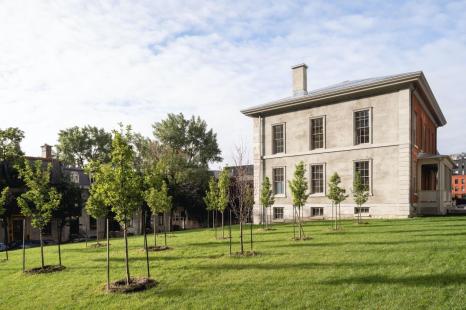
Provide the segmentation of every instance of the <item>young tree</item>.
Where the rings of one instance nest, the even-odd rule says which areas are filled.
[[[265,177],[261,187],[260,197],[260,201],[263,209],[265,209],[265,215],[266,213],[265,219],[266,229],[268,229],[267,211],[274,203],[274,199],[273,192],[271,188],[271,184],[269,178]]]
[[[6,206],[10,198],[10,192],[9,187],[5,187],[0,193],[0,216],[1,216],[5,213],[6,209]],[[5,251],[6,255],[6,259],[8,260],[8,246],[6,243],[6,247],[7,246]],[[3,221],[3,225],[6,225],[5,221],[4,223]]]
[[[50,186],[51,170],[52,166],[49,163],[44,170],[42,162],[39,160],[33,164],[27,160],[19,169],[20,178],[26,183],[27,191],[17,198],[18,205],[20,206],[21,212],[25,217],[30,217],[32,226],[40,230],[39,231],[41,252],[41,267],[44,268],[43,242],[42,237],[43,229],[51,220],[53,211],[59,207],[61,199],[61,196],[54,187]]]
[[[346,194],[346,190],[342,187],[340,187],[341,179],[336,171],[331,177],[329,184],[328,182],[329,188],[329,192],[327,196],[332,202],[332,216],[335,209],[334,226],[334,230],[340,229],[341,212],[340,207],[341,202],[345,200],[348,196]]]
[[[217,183],[214,177],[211,177],[209,181],[209,187],[204,198],[204,201],[206,205],[206,209],[209,211],[214,211],[218,209],[218,188]],[[215,222],[215,217],[213,217],[213,225],[215,232],[215,237],[217,238]]]
[[[168,195],[168,187],[165,181],[162,181],[162,185],[158,189],[157,186],[151,187],[145,192],[145,200],[151,211],[154,215],[154,251],[157,247],[156,241],[157,219],[157,215],[160,213],[166,214],[171,209],[172,205],[172,197]],[[166,230],[164,226],[165,241],[165,246],[167,246],[166,237]],[[164,225],[165,227],[165,223],[164,221]]]
[[[308,184],[305,176],[306,170],[304,166],[304,162],[300,161],[295,167],[294,177],[293,180],[289,181],[289,185],[291,192],[292,196],[293,204],[298,210],[296,217],[298,219],[299,235],[299,239],[301,240],[305,238],[305,236],[302,224],[302,208],[305,204],[309,196],[308,189]]]
[[[229,172],[227,168],[224,168],[220,174],[219,176],[218,185],[218,189],[217,206],[218,210],[221,214],[222,218],[222,236],[223,240],[225,238],[224,231],[224,212],[227,207],[228,207],[229,201],[230,178]]]
[[[89,197],[86,202],[86,211],[89,215],[94,217],[96,220],[105,217],[106,221],[106,238],[107,242],[106,246],[107,250],[107,255],[106,259],[107,265],[107,291],[110,291],[110,253],[109,230],[109,220],[110,206],[109,202],[110,200],[108,196],[111,182],[112,182],[112,166],[109,164],[102,164],[95,162],[90,163],[86,169],[92,169],[94,181],[90,187]]]
[[[82,201],[81,190],[77,184],[73,183],[68,175],[61,175],[61,179],[55,186],[56,189],[61,196],[59,207],[53,211],[52,217],[57,219],[58,241],[59,265],[62,266],[61,257],[61,251],[62,233],[63,229],[67,223],[70,223],[73,217],[77,217],[81,215],[82,207]]]
[[[111,169],[107,184],[106,202],[107,206],[111,206],[112,211],[115,213],[115,218],[123,228],[125,245],[126,284],[129,285],[131,281],[129,268],[128,241],[127,235],[128,233],[128,222],[131,218],[133,214],[140,206],[142,202],[142,181],[136,171],[134,165],[134,153],[128,137],[131,135],[131,128],[128,126],[125,133],[121,131],[119,132],[115,131],[112,143],[111,162],[110,160]]]
[[[244,226],[250,215],[251,200],[253,204],[253,199],[251,199],[252,187],[252,183],[247,174],[247,160],[246,162],[247,154],[244,146],[236,146],[235,154],[233,159],[235,164],[233,171],[233,181],[230,194],[230,201],[231,207],[236,217],[239,221],[240,237],[240,255],[244,255]]]
[[[244,200],[244,204],[246,212],[247,213],[246,218],[249,219],[250,223],[250,251],[252,255],[253,253],[253,223],[252,214],[254,203],[254,192],[252,184],[248,184],[250,185],[246,187],[246,190]]]
[[[103,164],[99,170],[95,171],[94,178],[95,182],[91,185],[90,190],[89,197],[86,202],[85,208],[87,213],[95,219],[98,223],[99,219],[105,218],[107,220],[110,210],[109,206],[105,203],[106,199],[106,192],[107,185],[106,181],[110,175],[110,171],[111,167],[107,164]],[[97,247],[99,244],[99,235],[97,231]]]
[[[362,224],[361,215],[361,209],[362,205],[366,203],[369,197],[369,192],[367,186],[363,184],[361,176],[359,172],[356,172],[355,177],[353,184],[353,198],[356,204],[357,204],[358,214],[358,224]]]

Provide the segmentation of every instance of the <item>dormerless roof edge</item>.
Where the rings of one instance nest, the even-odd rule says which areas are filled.
[[[422,71],[418,71],[379,78],[375,78],[342,83],[329,87],[313,91],[306,95],[287,98],[241,110],[244,115],[253,117],[263,114],[290,108],[298,108],[307,104],[317,104],[325,102],[330,102],[327,104],[338,101],[341,97],[355,97],[367,91],[383,91],[398,85],[406,85],[412,83],[417,83],[431,105],[438,119],[439,125],[442,126],[446,124],[446,120]]]

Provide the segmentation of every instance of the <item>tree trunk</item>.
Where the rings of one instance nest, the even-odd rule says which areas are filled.
[[[40,235],[39,233],[40,239],[40,244],[41,260],[41,267],[44,268],[44,259],[43,246],[42,231],[42,227],[40,230]]]
[[[107,250],[106,256],[107,262],[107,271],[106,269],[107,275],[107,291],[111,290],[110,289],[110,252],[109,233],[109,220],[107,215],[106,222],[106,232]]]
[[[213,213],[213,224],[215,236],[216,240],[217,238],[217,232],[216,223],[216,219],[217,213],[216,215],[216,210],[214,210]]]
[[[125,219],[124,226],[124,231],[125,249],[125,256],[126,274],[126,284],[129,285],[130,281],[129,261],[128,256],[128,247],[127,228],[127,224]]]
[[[96,218],[96,242],[98,247],[99,245],[99,225],[100,227],[99,223],[99,220],[100,219]]]
[[[339,218],[338,223],[338,228],[341,229],[341,205],[339,202],[338,207],[338,220]]]
[[[231,231],[232,219],[232,213],[230,208],[229,213],[229,252],[231,257],[232,251],[232,235]]]
[[[58,223],[57,222],[58,236],[58,252],[59,262],[59,266],[62,266],[61,253],[61,246],[62,230],[62,225],[58,225]]]
[[[296,239],[296,228],[295,230],[296,222],[296,218],[295,220],[296,215],[295,206],[293,206],[293,233],[294,237],[292,238]]]
[[[26,221],[27,220],[23,219],[23,232],[22,236],[23,242],[22,255],[23,271],[24,273],[25,271],[25,236],[26,234],[25,229],[26,225]]]
[[[146,254],[146,259],[147,273],[147,277],[150,278],[150,266],[149,261],[148,246],[147,239],[146,226],[147,220],[146,222],[147,212],[145,212],[144,215],[144,226],[143,224],[144,232],[144,246]]]
[[[243,240],[243,222],[241,218],[240,221],[240,253],[242,254],[244,253]]]
[[[302,233],[301,215],[301,206],[298,206],[298,219],[299,227],[300,233],[299,231],[300,239],[302,239],[303,238]]]
[[[6,258],[7,261],[9,259],[8,254],[8,243],[9,245],[8,238],[8,226],[7,217],[4,217],[3,220],[4,238],[4,242],[6,246],[5,252]]]
[[[252,253],[253,249],[253,224],[251,219],[250,224],[250,250]]]
[[[207,228],[210,228],[210,210],[207,210],[208,219],[207,220]]]
[[[226,238],[224,236],[224,211],[221,211],[222,219],[222,239]]]
[[[158,215],[154,213],[154,252],[157,245],[157,229]]]
[[[165,246],[167,246],[167,226],[166,215],[164,212],[164,238]]]

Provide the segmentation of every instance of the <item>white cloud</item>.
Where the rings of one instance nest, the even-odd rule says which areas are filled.
[[[0,3],[0,127],[15,126],[25,129],[27,137],[23,145],[28,154],[38,154],[41,143],[55,143],[58,130],[75,125],[94,124],[111,130],[119,122],[131,123],[138,131],[151,136],[151,124],[165,117],[170,112],[201,115],[217,133],[226,160],[231,163],[231,154],[234,144],[243,140],[251,145],[252,123],[238,111],[242,108],[287,96],[291,93],[290,66],[305,61],[309,66],[309,85],[311,89],[346,80],[423,69],[426,74],[449,123],[439,131],[440,151],[446,153],[466,151],[463,123],[466,105],[461,90],[466,81],[466,5],[464,1],[445,4],[427,2],[420,6],[417,2],[380,4],[375,5],[319,2],[308,4],[300,2],[204,2],[198,1],[58,2],[32,1],[25,5],[16,1]]]

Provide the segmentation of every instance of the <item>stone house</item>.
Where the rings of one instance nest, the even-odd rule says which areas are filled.
[[[259,199],[260,185],[266,175],[271,179],[275,196],[275,204],[273,208],[273,219],[277,221],[293,219],[292,202],[288,181],[292,179],[295,165],[302,160],[306,164],[310,196],[303,211],[306,218],[329,218],[331,214],[331,203],[326,196],[330,176],[336,172],[341,176],[342,184],[350,195],[342,204],[342,216],[352,217],[361,212],[362,216],[387,218],[401,218],[418,215],[445,214],[451,205],[451,171],[453,163],[448,156],[439,155],[437,149],[437,128],[446,125],[445,118],[423,73],[417,72],[352,81],[347,81],[311,92],[307,92],[307,65],[301,64],[292,68],[293,96],[242,110],[243,114],[253,119],[254,182],[256,203],[254,217],[255,222],[261,222],[261,208],[257,203]],[[360,173],[369,190],[370,196],[368,201],[359,211],[351,197],[351,189],[356,171]]]

